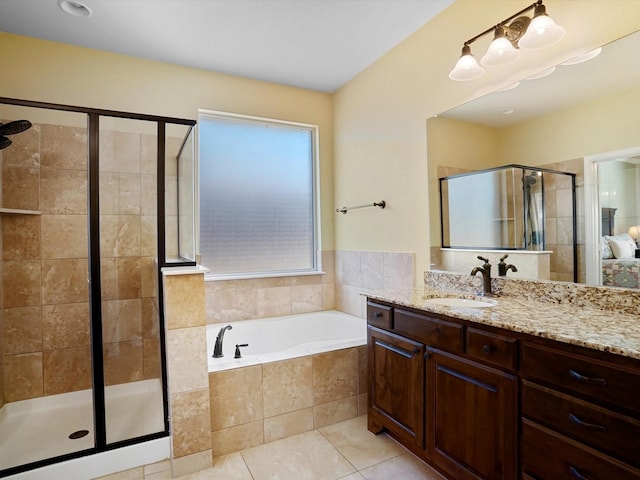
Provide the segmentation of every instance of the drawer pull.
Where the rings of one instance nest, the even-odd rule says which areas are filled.
[[[487,354],[491,353],[492,349],[493,348],[489,345],[485,344],[482,347],[482,349],[483,353]]]
[[[382,313],[378,312],[374,312],[374,315],[373,313],[374,318],[381,318],[383,316]]]
[[[583,476],[578,470],[578,469],[572,466],[570,466],[569,471],[573,477],[574,477],[579,480],[589,480],[588,478]]]
[[[586,422],[585,422],[573,414],[569,413],[569,419],[574,423],[583,427],[604,432],[608,431],[607,430],[606,426],[599,425]]]
[[[599,385],[604,386],[607,384],[606,379],[598,378],[594,378],[585,376],[575,371],[570,369],[569,372],[569,376],[581,382],[595,385]]]
[[[381,340],[375,339],[375,344],[407,358],[411,358],[421,350],[419,348],[415,347],[410,351],[404,349],[400,347],[397,347]]]

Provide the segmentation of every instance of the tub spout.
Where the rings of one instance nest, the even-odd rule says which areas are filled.
[[[232,325],[226,325],[220,329],[215,342],[214,351],[212,357],[215,358],[219,358],[223,357],[223,342],[225,331],[232,329]]]

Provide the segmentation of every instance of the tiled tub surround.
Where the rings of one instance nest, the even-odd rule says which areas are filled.
[[[367,372],[366,346],[359,346],[291,359],[211,373],[209,375],[211,419],[211,435],[214,457],[220,456],[298,434],[355,417],[366,412]]]
[[[206,282],[206,301],[207,323],[221,323],[334,309],[364,318],[366,313],[366,309],[360,294],[364,291],[383,289],[402,289],[411,288],[414,283],[414,257],[413,253],[353,251],[322,251],[324,274],[304,276],[281,277],[243,280],[219,280]]]
[[[205,285],[207,323],[225,323],[250,319],[271,317],[333,309],[335,305],[334,292],[335,288],[334,251],[322,251],[323,274],[285,277],[207,281]]]
[[[425,276],[425,287],[409,291],[389,291],[370,293],[370,297],[423,310],[452,316],[478,323],[550,339],[566,343],[640,359],[640,323],[637,318],[640,307],[640,295],[634,290],[593,287],[571,283],[493,278],[492,283],[496,305],[489,308],[460,308],[434,305],[423,301],[429,297],[464,295],[474,297],[481,288],[481,279],[469,276],[444,272],[426,271]]]
[[[385,252],[351,251],[342,250],[335,253],[336,299],[336,309],[366,319],[366,303],[361,294],[365,292],[381,290],[401,290],[413,288],[414,282],[414,254],[401,252]]]
[[[162,269],[164,289],[167,367],[170,410],[171,448],[171,463],[172,473],[175,477],[208,468],[212,462],[209,400],[209,380],[207,374],[205,316],[205,294],[204,269],[197,267],[166,267]]]
[[[210,359],[219,325],[207,326],[211,425],[211,434],[214,456],[219,456],[311,430],[357,416],[366,410],[366,323],[363,319],[335,311],[326,311],[238,322],[231,324],[233,328],[225,332],[225,358]],[[243,359],[233,359],[235,343],[250,343],[243,349]]]

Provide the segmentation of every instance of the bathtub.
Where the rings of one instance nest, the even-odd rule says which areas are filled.
[[[361,318],[335,311],[318,312],[263,319],[207,325],[208,360],[213,452],[215,456],[221,456],[340,422],[364,414],[367,407],[367,388],[366,321]],[[225,331],[223,358],[211,358],[217,333],[224,325],[231,325],[233,329]],[[250,345],[242,348],[242,358],[234,359],[235,345],[245,343]]]
[[[247,366],[272,362],[362,345],[366,345],[366,320],[352,315],[332,310],[268,318],[207,325],[208,371],[214,372]],[[216,337],[220,329],[226,325],[231,325],[233,329],[225,331],[222,358],[212,358]],[[235,344],[248,344],[248,347],[240,347],[242,358],[234,359]]]
[[[39,460],[93,448],[93,410],[91,389],[13,402],[0,409],[0,469],[10,468]],[[164,430],[161,382],[157,378],[106,387],[107,441],[113,442]],[[5,477],[9,480],[39,480],[45,478],[72,480],[85,480],[168,459],[170,452],[170,438],[166,437],[61,462]],[[82,429],[89,430],[89,434],[76,440],[69,439],[69,434]]]

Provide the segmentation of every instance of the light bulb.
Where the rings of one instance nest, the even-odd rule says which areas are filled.
[[[455,81],[467,81],[475,79],[479,77],[484,73],[484,69],[480,66],[472,54],[469,45],[464,45],[461,56],[458,60],[453,70],[449,74],[449,78]]]
[[[557,25],[553,19],[546,14],[546,10],[544,5],[539,5],[535,7],[534,16],[529,25],[525,33],[518,42],[519,47],[526,49],[536,49],[545,47],[554,44],[563,38],[565,34],[565,29]]]
[[[504,36],[503,28],[497,27],[495,36],[486,53],[481,60],[482,65],[487,66],[494,66],[501,65],[512,62],[520,56],[520,51],[514,47],[510,41]]]

